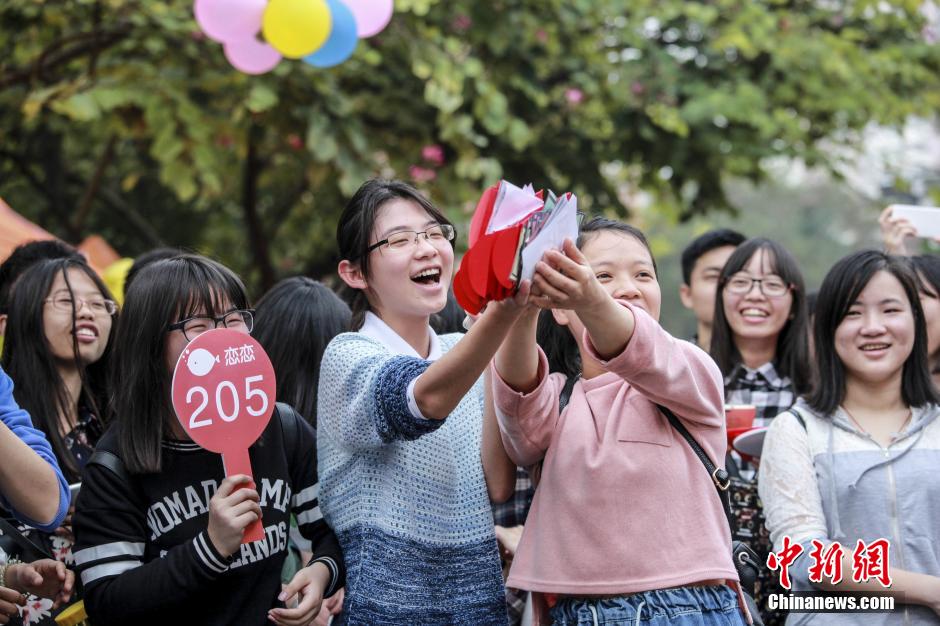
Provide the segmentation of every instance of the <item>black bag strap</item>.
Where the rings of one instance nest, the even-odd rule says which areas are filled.
[[[107,450],[97,449],[93,453],[87,464],[94,464],[102,466],[106,468],[116,475],[119,479],[130,484],[130,476],[125,467],[122,460],[114,454]]]
[[[736,524],[730,508],[730,501],[728,490],[730,483],[730,478],[727,471],[723,468],[716,466],[711,460],[699,444],[673,412],[665,406],[657,405],[660,410],[671,424],[685,440],[708,472],[717,490],[723,508],[733,533],[736,529]]]
[[[30,562],[45,558],[52,558],[51,554],[33,542],[18,529],[5,519],[0,516],[0,534],[9,538],[21,553],[17,555],[9,555],[16,557],[25,562]]]
[[[87,463],[103,466],[112,472],[121,480],[127,483],[131,483],[131,478],[121,459],[109,450],[96,449]],[[297,423],[292,417],[293,408],[285,403],[277,402],[275,408],[286,442],[297,442]]]

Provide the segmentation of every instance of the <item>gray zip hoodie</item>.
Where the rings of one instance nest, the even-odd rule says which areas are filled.
[[[808,580],[813,538],[827,544],[837,540],[851,555],[859,538],[867,543],[883,538],[890,541],[889,561],[892,567],[940,577],[940,406],[930,405],[913,410],[911,420],[887,448],[883,448],[866,433],[859,430],[840,407],[831,417],[819,416],[800,399],[792,409],[772,421],[767,434],[760,463],[759,488],[768,528],[776,551],[782,550],[784,536],[804,547],[801,555],[789,568],[794,591],[825,595]],[[940,625],[940,617],[927,607],[897,602],[894,613],[791,613],[786,624],[865,625]],[[851,580],[852,570],[842,571],[843,578]]]

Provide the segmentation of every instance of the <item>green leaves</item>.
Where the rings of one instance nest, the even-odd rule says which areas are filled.
[[[246,108],[253,113],[261,113],[270,109],[278,104],[279,98],[276,92],[272,89],[262,84],[256,84],[251,87],[245,103]]]
[[[101,180],[113,213],[96,204],[89,221],[131,252],[151,244],[140,219],[113,220],[114,206],[145,207],[143,221],[167,241],[199,245],[245,272],[252,268],[244,251],[245,176],[255,176],[258,216],[278,239],[272,250],[274,267],[309,268],[333,265],[330,243],[339,209],[366,177],[383,176],[410,179],[460,219],[484,186],[500,178],[578,192],[584,206],[626,214],[622,200],[649,194],[660,216],[689,216],[728,205],[722,182],[731,175],[760,180],[766,157],[783,156],[827,163],[825,145],[848,145],[869,122],[898,124],[911,114],[933,114],[940,106],[940,46],[925,43],[918,0],[793,5],[779,0],[634,0],[525,0],[485,3],[468,0],[397,0],[395,16],[386,31],[361,43],[352,58],[336,68],[321,71],[294,60],[259,78],[242,75],[227,65],[220,46],[198,33],[190,3],[179,0],[103,0],[100,23],[94,21],[96,2],[48,3],[14,0],[0,7],[4,59],[0,79],[21,76],[0,91],[0,136],[37,180],[26,182],[20,165],[0,157],[0,195],[56,232],[57,220],[80,202],[106,141],[116,136],[116,155]],[[95,29],[128,34],[101,46],[88,44]],[[256,162],[246,162],[251,131]],[[56,175],[56,200],[48,199]]]

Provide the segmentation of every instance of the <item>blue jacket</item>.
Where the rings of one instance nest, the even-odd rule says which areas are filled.
[[[46,524],[42,524],[24,515],[13,507],[4,494],[0,493],[0,505],[13,512],[17,519],[29,525],[47,532],[51,532],[60,526],[67,512],[70,500],[68,485],[60,469],[50,444],[44,433],[33,426],[29,414],[17,405],[13,396],[13,380],[0,368],[0,421],[8,428],[37,454],[49,463],[55,471],[59,484],[59,503],[56,515],[52,521]]]

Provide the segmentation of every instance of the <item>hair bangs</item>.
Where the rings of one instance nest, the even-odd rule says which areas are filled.
[[[171,317],[180,320],[197,316],[220,316],[234,309],[245,309],[249,307],[244,285],[231,271],[224,271],[213,262],[205,263],[191,263],[192,255],[182,255],[174,258],[156,262],[152,265],[153,271],[168,272],[168,280],[161,281],[166,292],[162,296],[176,305]]]

